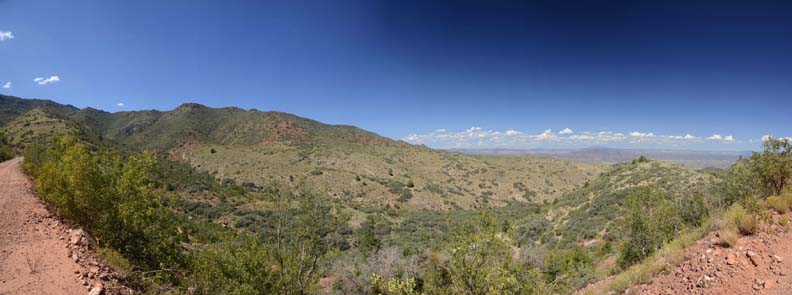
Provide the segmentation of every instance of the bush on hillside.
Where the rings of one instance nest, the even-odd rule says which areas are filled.
[[[580,245],[572,248],[552,252],[545,258],[544,265],[544,271],[547,276],[549,282],[566,286],[572,291],[584,286],[595,278],[595,266],[592,258],[588,250]]]
[[[764,184],[768,194],[777,195],[781,194],[786,186],[792,179],[792,143],[787,139],[779,139],[769,138],[763,143],[764,149],[763,153],[754,153],[750,159],[753,163],[753,168]]]
[[[702,222],[709,214],[709,208],[708,208],[703,194],[696,192],[691,197],[683,198],[677,202],[677,206],[676,209],[679,213],[680,218],[684,221],[685,224],[692,226],[700,226]]]
[[[14,157],[15,155],[14,151],[11,149],[6,139],[2,133],[0,133],[0,162],[5,161]]]
[[[425,273],[423,291],[427,294],[545,294],[549,292],[548,286],[544,284],[541,274],[538,269],[518,262],[512,259],[512,241],[497,230],[497,224],[492,217],[484,215],[474,221],[469,221],[454,228],[450,240],[441,247],[441,253],[430,254]]]
[[[787,212],[789,208],[789,204],[788,204],[786,199],[775,196],[771,196],[767,198],[766,203],[769,208],[775,210],[778,214],[783,214]]]
[[[150,154],[145,153],[125,158],[110,149],[93,154],[75,136],[69,135],[56,140],[48,148],[32,147],[25,151],[25,168],[35,177],[38,194],[64,218],[80,225],[94,235],[102,245],[115,249],[146,269],[157,269],[182,263],[180,244],[185,238],[178,230],[170,209],[163,205],[163,199],[155,190],[156,159]]]
[[[734,228],[725,228],[719,233],[720,241],[720,245],[724,247],[734,247],[736,244],[739,237],[738,233],[737,232]]]
[[[645,188],[632,193],[627,197],[626,204],[628,210],[625,221],[627,239],[624,244],[619,259],[619,264],[624,268],[644,259],[662,247],[664,243],[669,241],[680,233],[684,224],[671,202],[671,196],[653,188]]]
[[[788,205],[788,209],[792,210],[792,192],[790,192],[788,191],[781,195],[783,196],[779,197],[786,201],[787,205]]]
[[[758,229],[759,220],[755,215],[751,214],[747,214],[738,217],[736,221],[737,228],[741,234],[746,235],[753,235]]]
[[[239,238],[235,240],[225,239],[224,241],[208,245],[192,252],[190,263],[191,274],[186,284],[191,286],[194,290],[194,294],[237,294],[241,295],[270,294],[278,293],[278,284],[277,273],[273,269],[274,262],[273,257],[273,250],[269,245],[263,244],[252,238]]]

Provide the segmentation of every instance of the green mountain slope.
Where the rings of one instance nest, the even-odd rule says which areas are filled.
[[[716,186],[722,179],[716,175],[705,171],[660,161],[641,162],[618,164],[578,190],[565,196],[551,208],[545,217],[549,222],[549,229],[544,239],[557,241],[562,244],[579,243],[587,244],[605,240],[618,240],[621,235],[618,224],[624,215],[622,206],[625,199],[631,192],[642,187],[651,186],[671,194],[679,200],[692,197],[697,194],[707,195],[715,193]]]
[[[80,110],[75,107],[70,105],[65,105],[54,102],[50,100],[32,99],[24,99],[0,94],[0,126],[4,125],[21,115],[35,108],[40,108],[50,110],[56,113],[63,114],[68,114]]]
[[[0,104],[0,108],[14,114],[33,105],[46,104],[47,110],[70,119],[103,138],[134,149],[149,149],[165,153],[173,159],[185,162],[200,170],[212,173],[216,178],[265,187],[272,187],[291,192],[305,190],[324,193],[329,197],[361,209],[387,206],[436,209],[499,207],[513,203],[540,203],[552,201],[595,177],[607,166],[538,157],[509,158],[474,156],[438,151],[390,139],[352,126],[330,125],[280,112],[265,112],[235,108],[212,108],[192,103],[184,104],[171,111],[140,111],[111,113],[89,108],[79,110],[47,101],[36,101],[7,97]],[[17,121],[14,128],[21,130]],[[14,138],[21,136],[16,132]]]
[[[22,149],[34,143],[46,143],[56,137],[64,135],[70,132],[76,131],[84,141],[92,145],[100,144],[101,139],[91,131],[70,119],[62,115],[53,112],[52,109],[47,109],[40,107],[36,107],[17,117],[4,125],[0,126],[0,131],[4,134],[9,145]]]
[[[499,207],[514,202],[525,203],[542,202],[556,198],[595,177],[605,166],[539,157],[512,158],[476,157],[415,147],[377,146],[347,143],[331,145],[291,146],[280,144],[259,145],[253,146],[186,144],[171,150],[171,158],[187,162],[201,170],[207,171],[222,179],[233,179],[262,186],[277,187],[283,190],[310,190],[324,193],[331,197],[362,207],[403,206],[437,209]]]
[[[186,103],[171,111],[144,111],[109,113],[92,109],[87,109],[72,113],[68,116],[86,125],[108,138],[127,145],[155,149],[168,149],[182,143],[193,143],[235,145],[264,145],[268,144],[303,145],[354,143],[368,145],[408,147],[406,143],[385,138],[375,134],[352,126],[330,125],[284,113],[276,112],[247,111],[239,108],[211,108],[198,104]]]

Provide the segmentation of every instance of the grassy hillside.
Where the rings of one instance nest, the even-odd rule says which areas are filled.
[[[631,163],[618,164],[582,188],[565,196],[550,209],[546,217],[551,225],[545,239],[558,241],[562,244],[581,243],[588,244],[606,240],[619,240],[621,236],[619,223],[624,215],[623,201],[631,193],[638,189],[649,186],[670,194],[680,200],[693,198],[696,194],[709,195],[714,193],[721,178],[715,174],[661,161],[635,161]]]
[[[186,103],[171,111],[144,111],[109,113],[92,109],[87,109],[68,114],[70,117],[110,139],[129,146],[153,149],[168,149],[182,143],[194,143],[232,145],[255,145],[284,144],[289,146],[346,143],[356,143],[365,145],[409,147],[403,142],[391,140],[352,126],[330,125],[280,112],[263,112],[256,110],[247,111],[239,108],[230,107],[224,108],[211,108],[198,104]]]
[[[437,209],[464,209],[503,206],[513,202],[526,203],[540,203],[552,201],[596,176],[606,166],[538,157],[527,157],[516,159],[473,156],[438,151],[389,139],[352,126],[330,125],[284,113],[232,108],[212,108],[192,103],[184,104],[171,111],[140,111],[111,113],[89,108],[80,110],[50,102],[5,97],[0,106],[12,115],[36,105],[46,105],[8,122],[6,129],[12,143],[21,145],[82,126],[100,137],[134,149],[151,149],[168,154],[173,159],[189,163],[199,170],[209,172],[217,178],[264,187],[272,187],[291,192],[308,190],[321,193],[359,209],[369,207],[379,208],[384,206]]]
[[[65,105],[54,102],[50,100],[30,99],[24,99],[11,96],[1,95],[0,93],[0,126],[4,125],[21,115],[35,108],[47,109],[60,114],[68,114],[80,110],[70,105]]]
[[[538,157],[527,157],[515,159],[494,157],[475,157],[414,147],[378,146],[348,143],[335,145],[320,145],[290,146],[282,144],[260,145],[255,146],[188,144],[181,145],[171,151],[171,158],[187,162],[201,170],[209,172],[222,179],[234,179],[242,183],[249,182],[259,186],[274,186],[284,190],[309,190],[324,193],[329,197],[345,201],[357,207],[380,207],[384,206],[440,209],[498,207],[514,202],[525,203],[551,201],[594,177],[603,170],[604,166]]]
[[[8,144],[19,149],[23,149],[28,146],[34,143],[45,143],[56,137],[75,131],[86,141],[94,145],[99,144],[101,140],[94,133],[66,117],[44,108],[40,107],[36,107],[8,122],[4,126],[0,126],[0,131],[4,134]]]

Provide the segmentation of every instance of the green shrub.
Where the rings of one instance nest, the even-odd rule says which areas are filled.
[[[720,233],[720,245],[724,247],[733,247],[736,243],[739,237],[739,235],[735,229],[733,228],[729,228],[722,230]]]
[[[124,277],[131,273],[133,269],[132,265],[122,254],[115,250],[110,248],[102,247],[98,249],[97,254],[100,259],[114,270]]]
[[[0,162],[5,161],[14,157],[15,155],[14,151],[11,149],[2,133],[0,133]]]
[[[746,235],[752,235],[757,232],[758,226],[758,218],[754,215],[750,214],[746,214],[739,217],[736,221],[737,228],[741,234]]]
[[[551,293],[541,277],[541,273],[535,268],[513,261],[511,249],[513,245],[511,240],[501,235],[496,222],[492,217],[484,215],[474,221],[470,221],[459,224],[452,230],[451,239],[442,246],[439,254],[430,254],[424,281],[423,290],[428,294],[546,294]]]
[[[562,283],[566,286],[569,286],[571,290],[575,290],[583,286],[591,280],[595,272],[595,266],[588,250],[580,245],[572,248],[552,252],[545,258],[544,265],[544,271],[548,276],[550,282]]]
[[[207,245],[193,252],[190,258],[190,266],[191,274],[185,284],[193,288],[195,294],[236,294],[240,295],[269,294],[276,294],[280,292],[276,274],[273,268],[274,262],[271,248],[252,238],[238,238],[234,240],[226,240],[218,243]]]
[[[383,277],[377,274],[372,274],[371,278],[372,284],[371,290],[374,295],[408,295],[421,294],[416,291],[417,287],[416,280],[413,278],[408,278],[405,280],[401,280],[393,278],[387,280]]]
[[[767,198],[766,203],[769,208],[775,210],[778,214],[783,214],[787,212],[789,208],[789,204],[788,204],[786,199],[775,196],[771,196]]]
[[[741,219],[745,217],[748,213],[741,204],[734,204],[727,209],[724,213],[722,217],[726,228],[737,228],[738,222]]]
[[[792,178],[792,143],[787,139],[779,139],[769,138],[763,142],[764,150],[762,154],[754,153],[749,159],[756,174],[762,182],[768,194],[777,195],[781,193]]]
[[[676,209],[679,213],[681,219],[687,224],[691,226],[700,226],[702,221],[707,217],[708,213],[708,209],[705,203],[703,194],[699,193],[695,193],[692,197],[684,198],[679,201]]]
[[[789,217],[786,215],[782,215],[784,216],[779,217],[779,221],[778,221],[780,226],[785,227],[786,227],[789,222]]]
[[[782,194],[781,198],[786,201],[787,204],[790,210],[792,210],[792,192],[784,192],[786,193]]]
[[[157,170],[155,157],[147,153],[125,157],[112,150],[104,150],[93,154],[76,136],[68,135],[54,141],[45,151],[40,148],[29,148],[25,154],[25,167],[34,175],[39,196],[55,209],[61,217],[80,225],[108,246],[116,250],[145,269],[157,269],[180,264],[182,260],[180,243],[185,240],[185,236],[179,232],[171,210],[163,205],[164,199],[155,191]]]
[[[627,197],[626,204],[628,211],[625,221],[627,239],[622,248],[619,259],[619,264],[624,268],[644,259],[659,249],[678,234],[684,224],[671,202],[671,197],[667,194],[652,188],[643,188],[632,193]]]

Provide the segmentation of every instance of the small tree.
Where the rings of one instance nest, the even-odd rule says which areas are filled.
[[[358,231],[358,247],[361,253],[367,258],[370,254],[376,254],[380,250],[382,242],[377,235],[375,229],[376,223],[370,218],[361,224],[361,227]]]
[[[670,195],[653,188],[644,188],[631,193],[626,200],[627,213],[625,223],[627,240],[624,244],[618,263],[623,267],[629,266],[651,255],[665,243],[675,237],[682,227],[683,223],[672,203]]]
[[[782,191],[787,183],[792,179],[792,146],[788,139],[775,139],[770,137],[763,143],[764,150],[762,154],[754,153],[750,159],[753,163],[754,171],[762,180],[767,190],[767,194],[772,195],[779,195]]]
[[[329,260],[331,252],[337,244],[334,240],[337,236],[340,228],[345,222],[345,218],[334,212],[334,208],[328,205],[326,201],[311,194],[303,194],[294,202],[287,197],[281,197],[278,208],[276,230],[274,237],[271,237],[274,258],[278,271],[281,294],[312,294],[317,285],[322,265]]]
[[[521,264],[512,258],[512,247],[516,245],[508,236],[500,232],[494,219],[486,215],[482,215],[477,221],[458,225],[454,230],[453,237],[443,248],[442,254],[447,260],[443,261],[438,256],[430,255],[429,264],[425,279],[424,291],[428,294],[546,294],[546,286],[541,278],[541,274],[537,269],[530,266]]]

